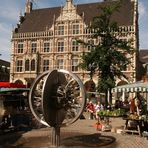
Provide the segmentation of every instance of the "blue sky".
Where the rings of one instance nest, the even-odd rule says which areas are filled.
[[[0,0],[0,54],[2,54],[0,57],[0,59],[7,60],[5,61],[10,61],[11,50],[11,37],[12,29],[17,26],[16,25],[18,22],[20,11],[23,15],[24,11],[26,0]],[[140,49],[148,49],[148,0],[138,0],[139,2],[139,31],[140,45]],[[34,2],[34,8],[36,9],[50,7],[59,6],[64,5],[64,4],[66,0],[33,0]],[[73,0],[75,5],[76,4],[85,3],[96,2],[103,1],[101,0]]]

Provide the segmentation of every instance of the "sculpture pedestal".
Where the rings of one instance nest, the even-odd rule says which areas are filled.
[[[51,143],[52,147],[58,147],[60,144],[60,127],[54,127],[52,128],[51,137]]]

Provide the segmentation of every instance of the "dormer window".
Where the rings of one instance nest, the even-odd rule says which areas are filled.
[[[79,25],[80,24],[73,24],[72,33],[73,34],[79,34],[79,28],[80,30]]]
[[[58,28],[58,35],[64,35],[64,25],[59,25]]]

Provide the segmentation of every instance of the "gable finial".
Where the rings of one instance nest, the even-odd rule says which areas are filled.
[[[30,13],[32,10],[33,5],[32,0],[27,0],[25,9],[25,13]]]

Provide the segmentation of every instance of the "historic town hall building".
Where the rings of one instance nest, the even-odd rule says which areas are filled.
[[[80,45],[76,42],[77,39],[81,39],[88,42],[90,41],[97,45],[100,39],[96,40],[91,40],[90,37],[91,32],[86,27],[91,23],[93,16],[98,16],[100,12],[97,6],[109,4],[112,5],[120,0],[104,0],[103,2],[93,3],[74,5],[72,0],[65,0],[65,5],[63,6],[39,9],[33,9],[33,5],[32,1],[28,0],[26,2],[25,11],[24,15],[20,17],[19,23],[12,33],[12,48],[10,78],[10,82],[15,82],[27,84],[31,84],[32,82],[38,75],[47,70],[58,69],[65,69],[73,72],[79,75],[79,76],[84,82],[89,79],[88,72],[83,70],[78,66],[81,60],[81,55],[85,52],[89,52],[89,47],[85,47]],[[138,39],[138,4],[137,0],[123,0],[121,7],[119,12],[114,12],[113,19],[118,22],[118,26],[119,25],[122,32],[122,36],[121,39],[126,40],[133,39],[132,45],[137,51],[139,50]],[[131,65],[127,68],[125,72],[129,79],[124,81],[132,82],[136,82],[137,72],[137,52],[132,55],[128,55],[132,62],[132,67]],[[93,81],[96,81],[95,77]],[[119,83],[119,80],[116,81]]]

